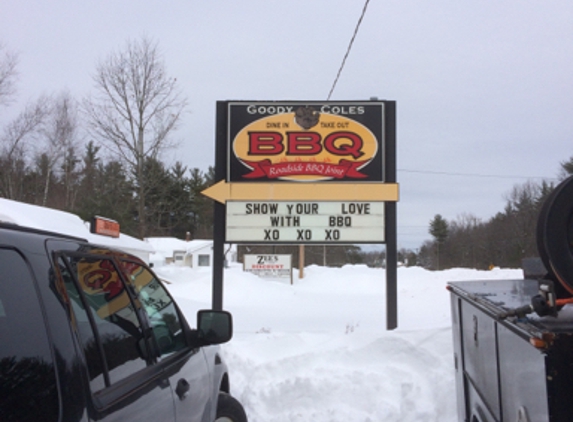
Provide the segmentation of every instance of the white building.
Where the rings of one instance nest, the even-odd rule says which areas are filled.
[[[193,240],[187,241],[171,237],[152,237],[145,239],[152,247],[155,251],[151,259],[154,265],[163,265],[173,263],[177,265],[186,266],[194,268],[205,267],[211,267],[213,258],[213,240]]]

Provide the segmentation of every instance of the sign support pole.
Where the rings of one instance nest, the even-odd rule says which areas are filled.
[[[397,207],[396,202],[386,202],[385,206],[386,248],[386,319],[387,329],[390,330],[396,329],[398,324],[397,317]],[[387,183],[396,183],[396,106],[395,102],[386,102],[387,116],[385,131],[388,159],[386,160],[385,177]]]
[[[299,245],[299,260],[298,258],[299,264],[299,279],[303,279],[304,277],[305,256],[305,249],[304,245]]]
[[[224,250],[226,219],[226,208],[225,204],[214,201],[213,255],[212,310],[223,310],[223,305],[224,265]],[[227,107],[225,102],[217,102],[216,119],[215,180],[226,180],[226,167],[227,141],[226,137]]]
[[[396,223],[396,203],[386,203],[386,210],[387,237],[386,250],[386,306],[387,314],[386,319],[387,329],[390,330],[397,328],[397,246],[395,225]]]

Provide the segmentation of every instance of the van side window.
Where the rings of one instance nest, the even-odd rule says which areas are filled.
[[[137,292],[140,300],[147,315],[160,356],[163,357],[183,349],[187,346],[185,335],[179,314],[172,299],[164,288],[152,273],[145,267],[137,263],[129,261],[122,261],[121,264],[125,273]]]
[[[66,265],[64,260],[60,257],[57,262],[60,273],[70,300],[73,313],[72,317],[75,325],[78,331],[86,359],[88,372],[92,391],[97,391],[105,388],[104,373],[104,361],[97,341],[86,309],[79,291],[75,284],[72,276]]]
[[[97,391],[123,379],[146,367],[147,363],[141,348],[145,347],[142,328],[133,304],[112,260],[107,258],[81,255],[68,255],[67,260],[67,267],[74,280],[68,280],[63,276],[71,300],[87,362],[92,391]]]
[[[55,371],[46,328],[32,275],[23,257],[16,250],[0,248],[0,322],[0,421],[24,421],[41,420],[52,421],[58,416],[58,398]]]

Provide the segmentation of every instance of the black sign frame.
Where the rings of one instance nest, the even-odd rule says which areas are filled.
[[[233,181],[237,176],[236,169],[231,170],[231,164],[230,160],[231,150],[230,143],[240,124],[235,119],[231,120],[231,106],[236,107],[240,105],[263,105],[277,107],[283,105],[311,106],[326,105],[344,107],[352,107],[358,104],[367,105],[381,105],[383,110],[382,127],[380,133],[383,141],[376,154],[380,154],[379,160],[382,166],[379,172],[381,180],[385,183],[396,183],[396,102],[383,100],[370,102],[366,101],[282,101],[218,101],[216,105],[215,181]],[[390,201],[385,203],[386,282],[386,321],[387,329],[391,330],[397,328],[397,209],[396,202]],[[213,309],[223,309],[223,284],[224,252],[226,217],[226,205],[215,201],[214,206],[214,231],[213,286],[212,303]],[[250,183],[242,180],[235,183]],[[327,181],[323,183],[336,183],[336,181]],[[372,179],[363,183],[373,182]]]

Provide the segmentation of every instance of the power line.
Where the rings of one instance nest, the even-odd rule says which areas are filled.
[[[362,13],[358,21],[352,37],[338,72],[330,91],[327,98],[327,102],[329,100],[334,90],[341,73],[353,44],[355,38],[357,34],[362,21],[366,11],[369,1],[370,0],[366,0],[363,8]]]
[[[451,176],[468,177],[493,178],[514,179],[535,179],[554,180],[558,179],[554,177],[536,176],[512,175],[497,175],[487,174],[465,173],[444,172],[440,171],[413,170],[407,169],[398,169],[397,172],[426,174],[443,175]]]

